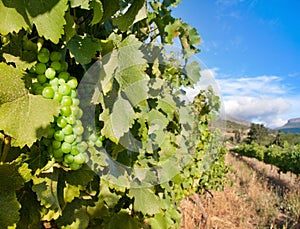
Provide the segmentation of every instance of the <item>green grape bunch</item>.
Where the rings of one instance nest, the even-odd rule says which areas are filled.
[[[68,71],[68,64],[63,60],[60,52],[56,51],[50,52],[50,50],[42,46],[36,57],[38,61],[34,67],[29,72],[34,75],[32,82],[31,93],[41,95],[45,98],[58,101],[60,105],[60,112],[58,117],[55,117],[54,121],[51,125],[46,138],[42,139],[42,143],[46,146],[51,157],[64,166],[74,170],[80,169],[82,165],[88,161],[87,149],[89,145],[83,140],[84,128],[80,119],[82,118],[83,112],[79,106],[80,100],[78,99],[76,89],[78,85],[78,82],[76,78],[71,76]],[[97,142],[99,146],[103,144],[98,142]]]

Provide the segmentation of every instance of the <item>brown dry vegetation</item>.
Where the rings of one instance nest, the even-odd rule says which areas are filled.
[[[240,229],[263,228],[287,228],[296,229],[300,228],[300,198],[299,181],[295,175],[287,174],[278,175],[277,169],[256,160],[237,156],[228,152],[226,159],[227,164],[232,168],[227,178],[232,181],[232,185],[226,185],[224,191],[216,191],[202,195],[195,195],[182,201],[181,208],[183,212],[182,224],[184,229],[204,228],[213,229]]]

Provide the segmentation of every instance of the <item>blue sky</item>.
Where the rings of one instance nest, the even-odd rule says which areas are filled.
[[[244,118],[250,121],[263,123],[270,127],[277,127],[286,123],[288,119],[300,117],[300,1],[296,0],[184,0],[173,11],[173,15],[180,18],[197,29],[201,37],[201,52],[197,55],[205,64],[209,73],[214,76],[221,90],[226,113]]]

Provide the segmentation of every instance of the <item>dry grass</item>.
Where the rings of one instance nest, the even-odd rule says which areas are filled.
[[[233,181],[233,185],[226,185],[224,191],[218,191],[212,192],[212,197],[210,194],[202,195],[198,201],[194,196],[183,201],[181,207],[183,213],[183,217],[182,221],[184,229],[204,228],[213,229],[249,229],[253,228],[296,229],[300,228],[297,222],[300,223],[300,208],[299,181],[294,177],[290,175],[285,176],[281,175],[280,180],[275,168],[271,171],[270,167],[253,159],[236,157],[228,152],[226,159],[228,165],[231,165],[232,171],[227,177]]]

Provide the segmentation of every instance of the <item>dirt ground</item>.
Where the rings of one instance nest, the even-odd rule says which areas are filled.
[[[300,181],[294,174],[279,174],[278,169],[273,166],[267,165],[254,159],[244,157],[240,157],[229,152],[226,157],[226,163],[231,167],[231,171],[228,175],[228,179],[232,180],[232,185],[226,185],[224,191],[217,191],[207,192],[203,195],[194,195],[182,201],[181,208],[183,213],[182,222],[182,229],[206,228],[209,229],[231,229],[272,228],[292,229],[296,229],[300,228]]]

